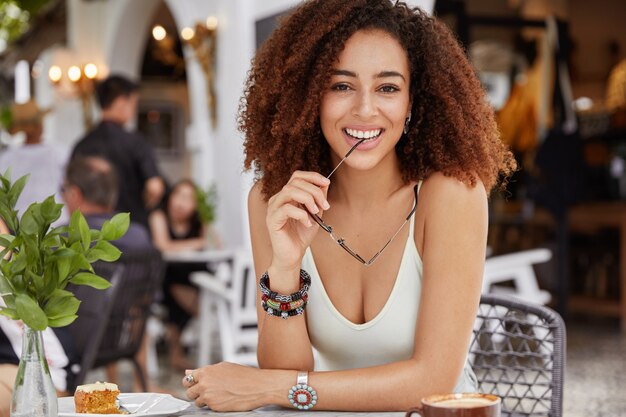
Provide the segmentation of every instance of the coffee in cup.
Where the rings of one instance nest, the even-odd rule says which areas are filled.
[[[501,399],[497,396],[488,394],[470,393],[464,393],[460,394],[432,395],[422,399],[420,408],[411,410],[407,412],[406,417],[412,416],[414,413],[426,417],[500,417],[500,413]]]

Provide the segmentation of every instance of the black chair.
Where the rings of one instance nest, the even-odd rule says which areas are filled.
[[[144,335],[147,321],[150,315],[150,308],[161,286],[164,273],[164,264],[160,252],[155,249],[138,251],[125,251],[121,258],[117,262],[122,264],[124,268],[116,298],[113,304],[107,327],[102,338],[93,366],[98,367],[110,364],[122,359],[130,360],[133,364],[144,391],[148,390],[146,380],[145,370],[140,366],[135,357],[140,349]]]
[[[521,417],[561,417],[562,413],[566,331],[563,320],[556,312],[547,307],[526,303],[506,296],[482,295],[469,356],[470,362],[478,379],[479,392],[494,394],[502,397],[502,416]]]
[[[124,266],[118,263],[111,263],[99,262],[94,265],[94,271],[100,276],[110,281],[113,286],[103,291],[85,286],[78,286],[70,285],[67,289],[72,292],[81,302],[78,312],[78,317],[68,328],[73,340],[75,347],[81,358],[80,369],[74,377],[72,386],[68,387],[69,392],[73,392],[77,386],[84,383],[87,372],[93,368],[100,344],[108,324],[110,313],[120,287]]]

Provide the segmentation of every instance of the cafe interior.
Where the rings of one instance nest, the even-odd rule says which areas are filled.
[[[626,416],[626,220],[626,1],[617,0],[435,0],[409,3],[421,6],[443,21],[457,37],[471,61],[494,110],[502,141],[511,148],[520,169],[490,196],[488,245],[483,282],[483,297],[469,355],[484,390],[504,397],[505,416]],[[30,3],[11,0],[0,6],[0,108],[9,110],[11,103],[35,99],[50,112],[44,118],[45,143],[68,149],[101,117],[94,100],[94,84],[118,69],[133,77],[140,85],[138,112],[132,126],[150,142],[167,186],[190,177],[202,192],[203,207],[210,213],[206,241],[201,250],[164,251],[148,275],[155,276],[172,267],[191,268],[195,314],[176,332],[177,346],[166,320],[168,312],[159,289],[139,307],[143,313],[132,319],[147,338],[130,338],[125,349],[118,349],[129,317],[112,313],[101,329],[102,346],[84,341],[92,362],[83,362],[82,380],[110,380],[112,363],[117,363],[118,382],[123,391],[158,389],[184,398],[181,365],[197,366],[225,360],[256,367],[256,285],[249,241],[246,198],[254,176],[242,171],[242,140],[234,125],[243,78],[253,52],[298,1],[190,1],[188,10],[175,1],[143,0],[141,7],[133,0],[41,0]],[[141,15],[142,24],[124,28],[128,45],[115,37],[123,7],[128,7],[128,19]],[[23,145],[24,137],[0,129],[0,155]],[[111,310],[132,311],[133,296]],[[503,389],[509,366],[517,372]],[[132,70],[123,69],[124,62],[133,62]],[[174,363],[172,349],[182,354]]]

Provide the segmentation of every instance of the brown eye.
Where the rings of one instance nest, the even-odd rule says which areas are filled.
[[[380,91],[384,93],[393,93],[401,90],[397,87],[393,85],[383,85],[385,86],[381,86],[379,90]]]

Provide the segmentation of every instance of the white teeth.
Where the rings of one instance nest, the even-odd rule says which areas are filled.
[[[360,139],[370,139],[379,136],[381,132],[381,129],[371,130],[365,131],[353,129],[345,129],[345,132],[349,135],[355,138]]]

